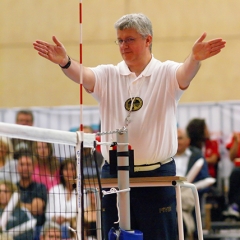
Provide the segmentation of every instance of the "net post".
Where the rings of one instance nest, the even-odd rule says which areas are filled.
[[[83,199],[83,191],[82,172],[82,154],[83,140],[82,142],[83,137],[83,133],[81,132],[76,132],[77,136],[76,152],[77,166],[77,207],[78,211],[77,218],[77,239],[83,239],[84,237],[83,218],[84,220]]]
[[[118,186],[119,190],[129,189],[129,159],[128,138],[128,133],[126,128],[124,131],[118,131],[117,134],[117,142],[120,143],[126,143],[124,144],[117,145],[117,149],[118,181]],[[119,225],[120,228],[125,230],[129,230],[131,229],[130,222],[130,194],[129,190],[124,192],[119,193],[119,214],[120,218]]]

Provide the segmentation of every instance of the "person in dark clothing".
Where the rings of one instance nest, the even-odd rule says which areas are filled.
[[[33,160],[31,155],[30,154],[22,153],[23,154],[19,155],[18,162],[18,172],[20,177],[20,181],[17,184],[18,187],[20,192],[20,199],[22,206],[23,206],[30,211],[37,221],[36,227],[35,229],[34,240],[38,240],[39,239],[40,231],[45,221],[45,211],[47,200],[47,191],[46,186],[40,183],[35,182],[32,180],[33,166]]]
[[[198,147],[189,146],[190,140],[186,132],[182,129],[178,129],[178,147],[176,155],[174,157],[176,164],[176,175],[181,176],[187,177],[189,172],[198,160],[202,160],[204,161],[203,165],[192,181],[193,184],[209,177],[207,163],[203,156],[202,152]],[[194,212],[194,203],[193,194],[191,193],[191,189],[182,188],[182,199],[183,219],[185,230],[185,235],[189,237],[189,239],[193,239],[195,228],[196,230],[195,224],[193,210]],[[207,192],[209,188],[205,188],[197,191],[201,200],[203,193]]]
[[[36,221],[28,210],[20,205],[18,192],[17,191],[17,186],[13,183],[9,181],[2,180],[0,183],[0,210],[1,226],[1,230],[0,239],[5,239],[4,237],[6,236],[6,239],[20,240],[33,240],[33,229],[36,225]]]
[[[187,133],[190,139],[190,146],[192,146],[196,147],[201,150],[207,162],[209,174],[214,178],[217,178],[218,164],[220,160],[219,145],[217,140],[214,140],[210,138],[210,133],[207,126],[205,119],[197,118],[195,118],[190,121],[189,122],[186,129],[187,129]]]

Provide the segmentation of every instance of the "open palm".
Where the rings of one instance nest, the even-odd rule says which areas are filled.
[[[66,50],[61,42],[60,43],[54,35],[52,38],[55,44],[50,44],[46,42],[39,40],[35,41],[33,44],[35,49],[37,50],[39,55],[57,64],[62,64],[66,58],[67,57]]]
[[[206,33],[203,33],[201,37],[196,41],[192,49],[192,52],[195,60],[201,61],[213,56],[217,54],[221,51],[221,49],[225,47],[226,42],[220,38],[214,39],[207,42],[203,42],[203,41],[206,37]]]

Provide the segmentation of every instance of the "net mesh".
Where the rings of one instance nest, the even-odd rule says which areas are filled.
[[[87,134],[80,132],[69,132],[16,125],[12,124],[0,123],[0,221],[1,225],[0,234],[0,239],[38,239],[42,236],[52,237],[56,239],[101,239],[101,219],[100,215],[101,207],[100,191],[101,189],[99,177],[100,173],[100,169],[103,159],[101,153],[95,150],[95,134]]]

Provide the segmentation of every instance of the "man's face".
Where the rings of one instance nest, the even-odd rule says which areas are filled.
[[[136,63],[137,64],[138,62],[143,60],[146,56],[146,54],[149,54],[149,47],[153,38],[150,36],[144,38],[134,29],[125,29],[123,30],[117,30],[117,39],[120,41],[124,40],[123,41],[120,45],[119,43],[119,49],[123,59],[126,63],[128,66]],[[128,40],[127,41],[127,42],[124,41]]]
[[[23,179],[31,179],[33,171],[33,160],[28,156],[23,156],[18,159],[18,172],[22,180]]]
[[[49,229],[45,234],[43,239],[46,240],[56,240],[61,239],[61,234],[60,230],[54,229]]]
[[[31,115],[27,114],[19,114],[16,121],[16,124],[22,125],[33,126],[33,120]]]
[[[182,154],[186,149],[189,145],[190,144],[190,140],[187,136],[185,132],[184,134],[184,131],[180,129],[178,129],[178,147],[177,152],[178,154]]]

